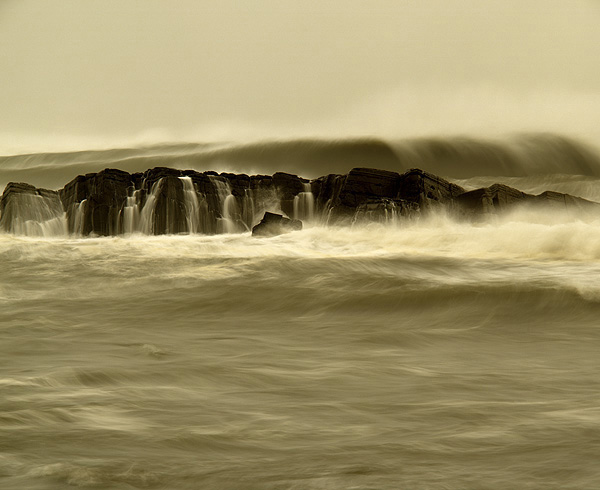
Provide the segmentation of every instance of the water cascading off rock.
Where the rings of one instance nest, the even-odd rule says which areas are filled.
[[[580,198],[555,192],[546,192],[536,196],[500,184],[467,192],[462,187],[419,169],[412,169],[402,174],[369,168],[354,168],[346,175],[332,174],[310,181],[291,174],[277,173],[272,176],[186,171],[162,167],[156,167],[142,173],[132,174],[114,169],[78,176],[59,191],[38,189],[27,184],[11,183],[7,186],[0,202],[0,229],[9,233],[37,236],[110,236],[140,233],[145,235],[239,233],[251,231],[267,213],[324,225],[349,225],[374,221],[395,225],[408,218],[439,209],[464,220],[507,211],[519,205],[545,206],[549,209],[577,213],[598,213],[599,204]]]

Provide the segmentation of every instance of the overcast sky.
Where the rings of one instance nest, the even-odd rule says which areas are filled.
[[[0,151],[30,149],[57,149],[66,145],[94,145],[136,141],[277,138],[298,135],[342,136],[364,134],[398,138],[421,135],[492,133],[525,130],[551,130],[579,136],[598,144],[600,135],[600,0],[298,0],[178,0],[83,0],[0,0]]]

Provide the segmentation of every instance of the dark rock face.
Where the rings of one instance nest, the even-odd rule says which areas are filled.
[[[477,215],[494,214],[507,209],[516,203],[524,201],[535,197],[518,190],[502,184],[493,184],[492,186],[478,189],[461,194],[456,200],[459,206],[460,211],[467,215]]]
[[[329,174],[313,181],[311,185],[312,189],[318,208],[321,209],[333,208],[340,204],[340,193],[348,175]]]
[[[302,223],[300,220],[290,219],[280,215],[268,212],[265,212],[263,218],[259,224],[253,227],[252,232],[252,236],[274,236],[302,229]]]
[[[179,177],[173,175],[169,175],[161,178],[157,185],[159,186],[155,194],[155,205],[153,225],[153,230],[154,234],[175,234],[187,232],[186,208],[183,193],[183,184]]]
[[[107,169],[95,174],[87,174],[83,176],[79,176],[65,186],[59,193],[66,212],[70,231],[77,230],[85,236],[91,233],[104,236],[115,235],[119,233],[119,222],[120,212],[127,198],[129,188],[134,188],[134,183],[129,173],[114,169]],[[85,204],[81,205],[84,200]]]
[[[444,204],[451,203],[458,196],[465,192],[463,188],[455,184],[449,182],[442,178],[419,169],[411,169],[400,176],[400,182],[398,196],[403,199],[418,204],[422,208],[426,208],[438,204]]]
[[[293,215],[293,205],[294,197],[304,190],[303,181],[301,178],[296,175],[280,172],[278,172],[273,175],[273,183],[281,200],[281,208],[284,213],[289,215]]]
[[[245,232],[252,229],[255,236],[269,236],[302,228],[302,222],[288,219],[284,215],[317,220],[324,224],[368,222],[390,222],[418,215],[440,207],[455,211],[464,218],[471,219],[506,211],[517,205],[542,206],[546,209],[565,210],[577,214],[600,214],[600,204],[565,194],[550,191],[534,196],[501,184],[466,192],[459,186],[420,169],[412,169],[402,174],[390,171],[361,167],[354,168],[347,174],[331,174],[309,181],[293,174],[279,172],[271,176],[208,172],[157,167],[141,173],[130,174],[121,170],[109,169],[76,177],[58,192],[35,188],[29,184],[9,183],[0,201],[0,229],[7,232],[45,234],[49,231],[87,236],[91,234],[104,236],[138,232],[152,234],[200,233],[204,234]]]
[[[213,234],[217,233],[217,221],[221,216],[221,209],[218,190],[215,183],[218,179],[225,185],[227,179],[223,177],[219,177],[216,172],[209,172],[199,173],[194,171],[188,172],[186,176],[190,177],[198,194],[201,213],[199,231],[206,234]]]
[[[237,198],[242,198],[246,195],[246,191],[250,188],[250,178],[248,175],[242,174],[223,173],[219,175],[223,178],[223,182],[228,182],[231,189],[231,193]]]
[[[397,198],[400,180],[400,175],[395,172],[366,168],[355,168],[350,171],[344,183],[339,196],[341,204],[354,208],[372,198]]]
[[[455,198],[462,216],[473,217],[494,214],[509,210],[517,205],[523,205],[534,208],[542,206],[547,209],[587,214],[600,212],[600,204],[581,198],[553,191],[547,191],[539,195],[531,195],[502,184],[494,184],[489,187],[466,192]]]
[[[399,199],[379,198],[381,199],[370,199],[364,202],[357,207],[354,217],[354,223],[361,223],[376,222],[383,223],[392,223],[404,218],[415,217],[419,215],[419,206],[415,203]]]
[[[180,177],[184,173],[180,170],[166,167],[156,167],[146,171],[142,174],[142,178],[143,186],[147,188],[147,189],[151,189],[154,184],[160,180],[168,177],[172,177],[176,178]]]
[[[401,200],[412,203],[424,210],[436,205],[452,205],[455,198],[464,192],[463,188],[434,175],[418,169],[412,169],[403,174],[382,170],[363,168],[357,168],[351,170],[347,176],[339,176],[331,175],[318,179],[313,187],[317,189],[317,201],[320,207],[330,210],[328,215],[335,221],[354,216],[357,209],[366,202],[381,199]]]
[[[352,220],[358,207],[370,200],[385,199],[394,199],[398,197],[398,190],[400,175],[394,172],[369,168],[354,168],[346,175],[329,175],[318,180],[317,186],[319,193],[317,197],[317,202],[327,213],[327,223],[337,223]]]

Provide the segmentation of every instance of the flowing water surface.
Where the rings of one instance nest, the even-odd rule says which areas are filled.
[[[249,233],[150,237],[136,234],[110,238],[0,236],[0,487],[38,490],[78,487],[125,489],[567,489],[600,487],[600,221],[521,213],[477,224],[458,223],[444,215],[393,226],[312,227],[275,238],[252,238]]]

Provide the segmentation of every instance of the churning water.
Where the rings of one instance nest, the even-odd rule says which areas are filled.
[[[84,487],[108,489],[469,489],[592,489],[600,486],[600,220],[522,211],[491,221],[465,224],[440,215],[415,221],[348,227],[307,226],[304,230],[272,238],[252,238],[250,234],[153,236],[134,234],[110,238],[39,238],[13,234],[0,234],[0,488],[33,490]],[[305,214],[313,211],[308,194],[295,203]],[[600,183],[586,178],[581,189],[593,194]],[[555,185],[575,186],[574,178],[556,177]],[[524,178],[510,184],[525,190],[535,184]],[[140,220],[131,210],[130,224]]]
[[[507,221],[474,226],[438,219],[402,227],[313,228],[270,239],[256,239],[248,235],[182,236],[75,239],[40,239],[6,235],[0,236],[0,364],[0,487],[5,488],[52,489],[68,487],[206,489],[593,488],[600,484],[600,358],[600,283],[600,223]]]

